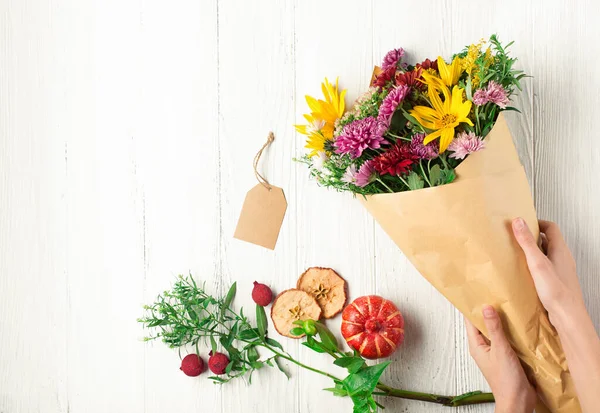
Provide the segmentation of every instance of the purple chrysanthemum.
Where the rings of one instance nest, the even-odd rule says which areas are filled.
[[[385,124],[372,117],[356,120],[343,127],[341,134],[336,139],[334,144],[336,154],[349,154],[352,158],[356,158],[360,157],[365,149],[376,149],[380,148],[382,144],[387,144],[387,141],[382,137],[387,128]]]
[[[373,160],[367,160],[360,168],[356,176],[356,180],[355,184],[360,187],[364,187],[374,181],[377,177],[377,173],[373,166]]]
[[[355,184],[356,182],[357,170],[356,165],[352,164],[346,169],[346,170],[342,178],[341,179],[343,182],[351,184]]]
[[[405,53],[403,49],[399,48],[400,49],[394,49],[388,52],[385,56],[382,63],[381,68],[384,71],[391,67],[397,68],[398,65]]]
[[[426,160],[430,160],[435,158],[439,156],[439,142],[436,140],[431,142],[426,145],[423,143],[426,135],[423,133],[417,133],[412,137],[410,145],[410,149],[412,153],[421,159]]]
[[[449,156],[456,159],[464,159],[468,155],[483,149],[485,145],[483,139],[477,136],[472,132],[467,133],[465,132],[461,132],[454,138],[448,147],[448,150],[452,152]]]
[[[392,89],[384,99],[379,109],[378,119],[384,123],[389,126],[392,117],[394,113],[400,104],[406,97],[410,91],[410,87],[405,85],[401,85],[397,87]]]
[[[476,105],[480,106],[489,102],[491,102],[499,106],[500,108],[505,109],[509,102],[508,96],[506,91],[501,85],[496,82],[492,80],[488,84],[486,88],[477,90],[473,96],[473,101]]]

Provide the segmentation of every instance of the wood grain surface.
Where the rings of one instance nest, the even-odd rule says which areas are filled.
[[[306,110],[304,95],[317,95],[322,78],[339,79],[351,103],[367,86],[372,69],[390,48],[405,47],[409,60],[446,56],[492,33],[515,42],[512,50],[520,68],[531,74],[515,104],[523,113],[510,113],[507,118],[529,178],[540,217],[559,222],[576,257],[586,302],[597,328],[600,324],[600,194],[596,184],[600,153],[596,113],[600,104],[600,10],[594,0],[572,3],[555,0],[518,1],[426,0],[415,2],[386,0],[316,1],[136,0],[0,0],[0,413],[351,412],[350,402],[321,391],[332,384],[326,379],[288,365],[290,380],[272,369],[259,371],[250,386],[242,380],[222,387],[180,374],[178,353],[158,343],[143,343],[144,332],[136,320],[142,313],[142,305],[170,286],[177,274],[191,273],[216,294],[225,292],[233,281],[238,281],[238,304],[249,308],[253,280],[267,282],[278,292],[294,286],[297,278],[308,266],[331,266],[349,281],[351,298],[380,293],[397,304],[406,317],[406,341],[383,378],[390,384],[416,390],[452,394],[476,389],[487,390],[487,384],[468,354],[462,316],[419,274],[353,197],[320,188],[292,158],[303,153],[304,139],[292,129]],[[262,157],[261,170],[272,183],[284,188],[289,208],[274,252],[232,238],[245,193],[255,184],[251,160],[273,129],[277,139]],[[281,340],[293,355],[332,372],[342,372],[292,339]],[[418,402],[384,400],[389,412],[446,412],[450,409]],[[492,413],[493,406],[461,407],[457,412]]]

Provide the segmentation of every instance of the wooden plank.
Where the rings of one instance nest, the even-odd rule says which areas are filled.
[[[143,411],[144,365],[144,352],[139,340],[141,333],[135,321],[140,314],[139,302],[143,288],[143,210],[136,171],[135,111],[139,104],[136,85],[139,73],[135,50],[138,46],[139,20],[139,6],[132,3],[106,2],[99,4],[84,2],[67,9],[73,13],[66,16],[66,35],[73,39],[74,45],[66,44],[69,82],[61,91],[71,100],[72,112],[66,114],[73,118],[66,131],[65,146],[67,186],[66,197],[67,218],[66,227],[67,249],[68,327],[67,334],[68,412]],[[58,41],[55,45],[58,54],[66,45]],[[52,101],[47,101],[46,108],[52,108]]]
[[[221,275],[224,283],[228,285],[237,280],[238,287],[237,306],[243,306],[250,319],[255,320],[255,305],[251,298],[254,280],[270,285],[276,294],[291,286],[296,270],[296,201],[296,172],[291,159],[294,155],[293,125],[294,121],[294,2],[220,2],[219,4],[219,74],[220,96],[219,115],[221,195],[223,265]],[[288,207],[277,245],[273,251],[232,238],[246,193],[257,184],[252,165],[254,156],[265,142],[269,131],[275,132],[275,142],[263,152],[259,170],[272,184],[283,188],[288,202]],[[266,367],[252,375],[252,385],[239,379],[222,387],[223,412],[246,411],[295,411],[298,400],[297,386],[299,378],[297,367],[284,363],[292,376],[289,381],[278,369]],[[280,338],[271,326],[271,336],[279,341],[293,354],[297,348],[295,340]],[[261,356],[268,356],[268,351],[260,351]]]
[[[312,1],[297,1],[296,6],[296,89],[298,100],[296,106],[296,123],[303,123],[302,114],[309,112],[303,96],[321,97],[320,84],[326,76],[332,82],[339,76],[340,87],[349,91],[345,102],[348,106],[367,88],[372,71],[372,1],[354,1],[339,3]],[[375,292],[373,238],[373,221],[351,193],[339,193],[319,187],[316,182],[308,177],[308,173],[304,165],[291,166],[298,169],[298,237],[297,241],[298,263],[295,274],[289,278],[292,283],[307,267],[314,266],[331,267],[349,282],[350,299]],[[334,385],[330,379],[303,371],[299,385],[299,412],[329,411],[349,411],[352,402],[346,398],[338,398],[320,390]],[[299,353],[301,359],[344,378],[345,370],[332,366],[331,357],[318,354],[303,347]],[[296,152],[299,156],[305,153],[305,136],[296,134]],[[343,343],[339,330],[341,316],[326,323]]]
[[[600,266],[597,253],[600,249],[600,224],[596,218],[600,197],[595,184],[595,169],[600,161],[600,145],[596,137],[596,109],[600,103],[599,86],[595,69],[600,61],[598,44],[594,41],[600,34],[600,29],[597,23],[599,13],[597,5],[594,1],[583,1],[573,8],[561,3],[551,7],[541,7],[535,17],[534,48],[535,62],[533,75],[536,93],[534,130],[536,138],[535,155],[536,206],[541,217],[555,221],[559,224],[578,265],[578,273],[587,307],[598,331],[600,327],[600,304],[597,297],[600,292],[600,281],[598,277]],[[573,65],[578,65],[576,77],[571,74]]]
[[[73,96],[62,92],[72,85],[73,68],[69,66],[74,42],[65,36],[66,27],[57,25],[64,23],[67,16],[60,12],[55,2],[9,1],[0,6],[0,135],[0,412],[65,412],[68,408],[67,383],[67,306],[66,239],[64,230],[66,223],[65,193],[66,188],[65,137],[79,121],[72,118],[74,107]]]
[[[207,291],[218,295],[221,291],[220,204],[218,109],[217,1],[181,1],[169,4],[150,0],[142,2],[140,14],[139,71],[140,79],[136,86],[139,105],[136,121],[135,140],[143,215],[144,302],[151,302],[156,294],[170,287],[178,274],[192,274],[199,283],[205,282]],[[157,342],[152,345],[140,343],[138,348],[145,351],[144,376],[144,409],[146,413],[197,411],[218,412],[221,408],[220,389],[206,378],[212,374],[208,371],[195,378],[186,377],[179,369],[180,361],[178,353]],[[208,363],[209,346],[205,343],[199,347],[201,357]],[[196,350],[188,348],[181,351],[181,357]]]

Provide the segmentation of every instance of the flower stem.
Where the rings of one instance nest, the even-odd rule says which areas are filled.
[[[291,362],[303,368],[327,377],[337,382],[339,382],[342,380],[328,373],[309,366],[302,363],[296,360],[292,357],[286,354],[280,352],[271,346],[264,342],[261,345],[269,350],[278,356]]]
[[[411,138],[406,137],[402,137],[398,135],[392,133],[388,131],[387,134],[397,139],[408,141],[410,142],[411,140]]]
[[[447,396],[425,393],[403,390],[390,387],[380,382],[376,387],[381,391],[372,393],[381,396],[387,396],[433,403],[440,404],[453,407],[473,404],[477,404],[494,402],[494,396],[490,393],[485,393],[475,392],[457,396]]]
[[[404,179],[399,175],[397,175],[397,176],[406,186],[410,191],[410,187],[406,180]]]
[[[429,187],[432,187],[432,185],[427,175],[424,170],[421,159],[419,162],[419,164],[420,168],[423,174],[423,176],[426,182],[428,183]]]
[[[391,193],[395,192],[380,179],[378,177],[377,181],[381,183],[390,193]]]

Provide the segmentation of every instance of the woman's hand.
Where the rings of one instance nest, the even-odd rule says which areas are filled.
[[[531,232],[524,221],[519,218],[513,221],[513,232],[526,257],[528,265],[540,299],[549,314],[549,319],[558,332],[583,412],[598,412],[597,392],[600,387],[600,342],[592,321],[586,309],[577,276],[575,262],[557,225],[547,221],[539,221],[543,249],[547,252],[547,256],[539,249]]]
[[[489,343],[477,328],[465,318],[468,337],[470,354],[476,362],[490,386],[496,400],[496,413],[532,413],[537,399],[536,393],[528,380],[517,356],[505,336],[500,318],[492,306],[486,306],[483,310],[484,321],[490,337]]]
[[[576,264],[559,228],[555,223],[547,221],[539,221],[543,250],[547,252],[547,256],[539,248],[531,232],[523,219],[518,218],[513,221],[513,230],[516,240],[524,251],[531,274],[534,281],[539,298],[549,314],[550,321],[558,328],[562,323],[567,321],[571,314],[578,311],[585,310],[584,302],[576,271]]]

